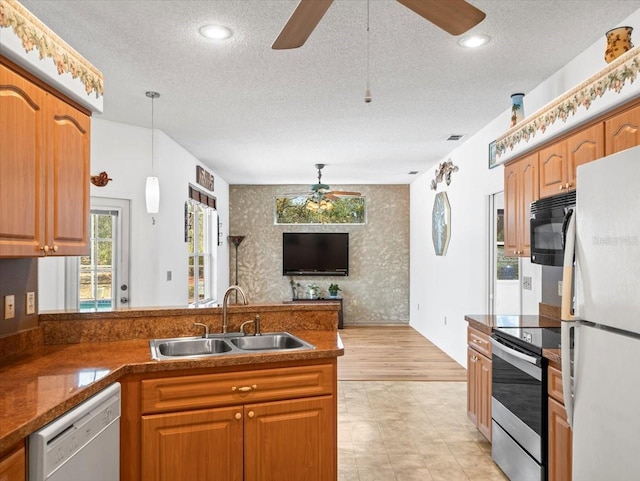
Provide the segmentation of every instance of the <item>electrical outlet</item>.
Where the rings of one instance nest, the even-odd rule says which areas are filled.
[[[4,318],[5,320],[14,318],[15,316],[15,296],[13,295],[8,295],[6,296],[5,297],[5,303]]]
[[[522,288],[525,290],[532,290],[532,277],[528,276],[523,276],[522,284]]]
[[[447,316],[444,316],[444,325],[447,325]]]
[[[562,296],[563,285],[563,281],[558,281],[558,296]]]
[[[25,307],[26,311],[26,314],[29,315],[35,314],[35,292],[27,292],[26,295],[26,303]]]
[[[167,281],[171,281],[172,279],[172,271],[167,271]]]

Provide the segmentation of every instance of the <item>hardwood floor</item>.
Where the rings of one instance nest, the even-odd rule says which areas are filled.
[[[456,381],[467,382],[467,371],[410,326],[360,326],[341,329],[340,334],[345,350],[344,356],[338,358],[338,381],[360,381],[367,380],[390,381]]]

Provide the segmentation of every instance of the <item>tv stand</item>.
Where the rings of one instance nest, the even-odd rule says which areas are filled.
[[[339,303],[340,307],[338,314],[338,329],[343,329],[343,300],[340,296],[335,298],[315,298],[317,299],[299,298],[293,299],[290,301],[285,301],[285,303]]]

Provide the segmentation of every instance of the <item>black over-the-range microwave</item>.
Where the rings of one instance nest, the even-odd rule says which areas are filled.
[[[568,222],[576,207],[576,192],[572,191],[536,201],[531,204],[530,224],[531,246],[531,259],[533,263],[550,266],[563,266],[565,235]]]

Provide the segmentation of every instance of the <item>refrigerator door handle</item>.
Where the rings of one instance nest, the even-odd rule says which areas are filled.
[[[562,378],[562,384],[565,410],[567,415],[567,422],[572,429],[573,427],[573,417],[574,399],[572,385],[571,352],[571,330],[576,327],[576,323],[569,321],[563,321],[561,325],[561,356]]]
[[[573,274],[573,269],[575,252],[576,230],[576,221],[575,210],[569,218],[566,233],[564,250],[562,291],[561,314],[562,321],[574,321],[578,319],[572,313],[572,296]]]
[[[577,318],[572,314],[572,292],[576,234],[576,216],[574,211],[569,211],[565,237],[563,269],[561,316],[562,321],[561,328],[561,348],[562,380],[565,408],[567,415],[567,421],[569,426],[573,427],[573,398],[572,381],[571,358],[571,330],[575,327]]]

